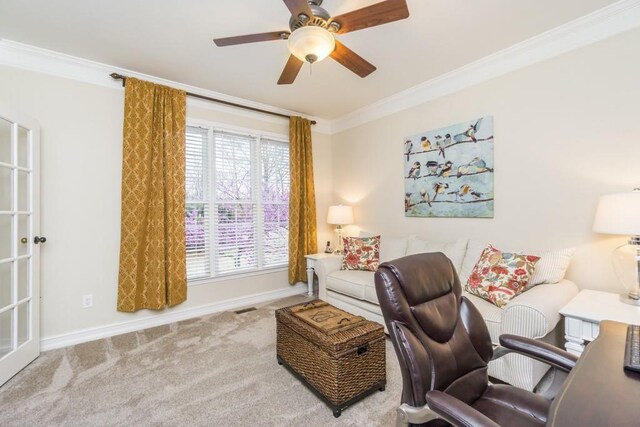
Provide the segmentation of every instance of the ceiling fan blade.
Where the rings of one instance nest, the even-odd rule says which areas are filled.
[[[388,23],[409,17],[409,12],[406,0],[387,0],[379,3],[337,16],[332,18],[331,22],[336,22],[340,24],[340,28],[336,33],[342,34],[363,29]]]
[[[310,18],[313,16],[312,12],[307,1],[308,0],[283,0],[283,1],[293,16],[296,17],[302,12]]]
[[[304,63],[293,55],[290,56],[280,77],[278,81],[278,85],[292,84],[295,80],[300,70]]]
[[[363,78],[367,76],[377,69],[376,67],[336,40],[335,50],[330,55],[332,58],[359,76]]]
[[[258,42],[278,40],[283,40],[287,38],[290,33],[289,31],[278,31],[274,32],[262,33],[255,34],[238,36],[214,39],[214,43],[219,47],[242,44]]]

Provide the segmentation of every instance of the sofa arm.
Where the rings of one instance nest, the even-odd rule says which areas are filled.
[[[326,279],[329,274],[336,271],[340,270],[342,263],[342,257],[334,256],[330,256],[325,258],[320,259],[315,262],[315,272],[318,277],[319,293],[319,298],[326,301],[327,295]]]
[[[574,283],[568,280],[563,280],[557,283],[538,285],[512,299],[506,306],[502,314],[501,329],[500,334],[512,334],[535,339],[543,337],[555,328],[561,317],[559,310],[578,294],[578,288]]]

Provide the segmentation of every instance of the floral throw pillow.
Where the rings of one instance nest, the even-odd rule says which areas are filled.
[[[376,271],[380,262],[379,259],[380,235],[371,237],[343,237],[344,254],[342,270],[359,270]]]
[[[540,258],[536,256],[519,254],[500,251],[489,244],[484,250],[469,277],[466,286],[466,291],[489,301],[502,309],[512,298],[525,290],[534,271],[535,265]]]

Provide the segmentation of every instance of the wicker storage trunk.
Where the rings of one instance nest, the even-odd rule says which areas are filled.
[[[386,383],[385,338],[382,325],[364,319],[352,327],[325,333],[299,318],[293,312],[302,305],[276,310],[277,330],[277,362],[286,367],[332,408],[334,416],[338,417],[343,409],[377,390],[383,391]],[[312,303],[327,304],[317,300]]]

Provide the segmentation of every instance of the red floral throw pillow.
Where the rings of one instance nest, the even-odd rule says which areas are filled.
[[[376,271],[379,265],[379,259],[380,235],[371,237],[343,237],[344,254],[342,270],[359,270]]]
[[[468,279],[466,286],[466,291],[480,297],[502,308],[515,296],[524,291],[534,271],[536,262],[541,258],[537,256],[525,255],[500,251],[489,244],[484,250]]]

